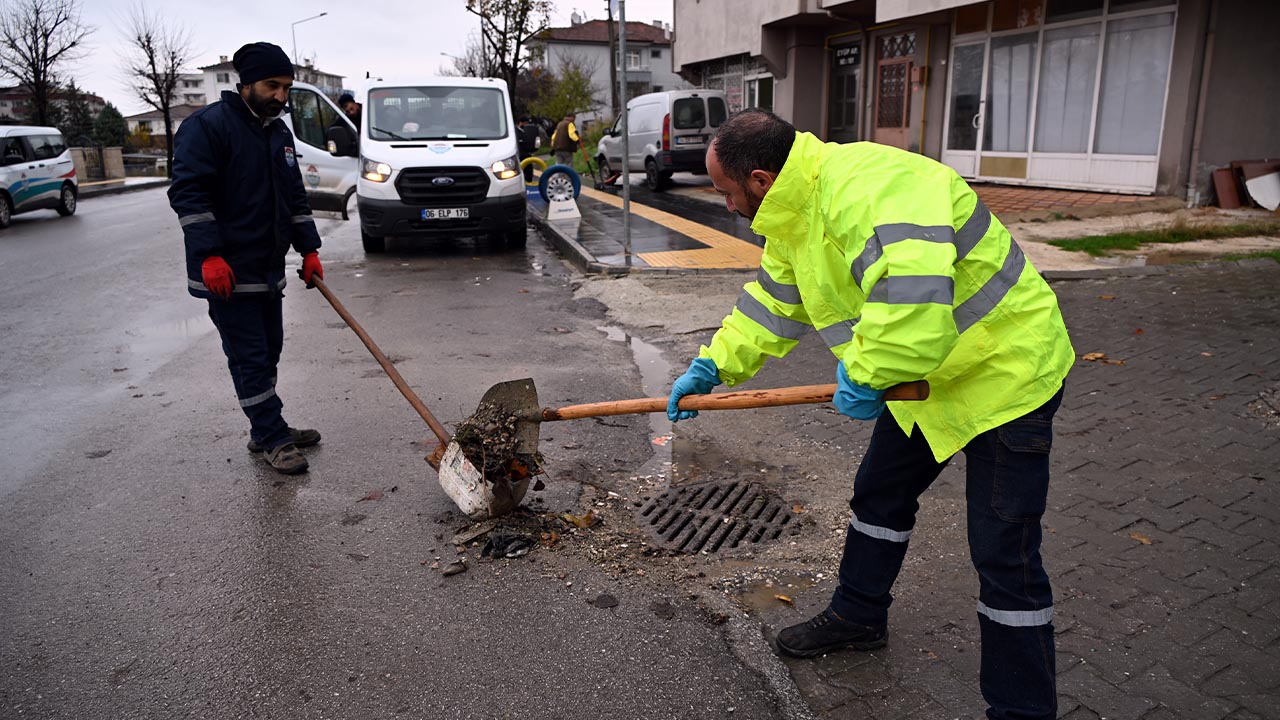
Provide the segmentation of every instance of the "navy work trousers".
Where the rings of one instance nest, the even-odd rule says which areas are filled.
[[[282,293],[273,292],[235,296],[229,301],[209,299],[209,315],[219,332],[239,402],[251,425],[251,438],[264,449],[270,450],[291,441],[287,425],[282,416],[282,402],[276,393],[277,368],[283,344]]]
[[[1055,648],[1052,623],[1053,603],[1050,582],[1041,562],[1041,519],[1046,507],[1053,417],[1063,399],[1062,390],[1036,410],[974,438],[963,450],[967,463],[966,491],[968,539],[971,559],[980,579],[978,617],[981,635],[981,688],[991,720],[1042,720],[1056,717]],[[908,437],[887,411],[876,423],[870,445],[856,475],[850,523],[831,609],[849,621],[869,625],[885,624],[892,599],[890,591],[902,565],[919,506],[918,499],[948,464],[936,462],[918,426]]]

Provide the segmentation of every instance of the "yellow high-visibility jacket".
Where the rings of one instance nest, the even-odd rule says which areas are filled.
[[[1075,357],[1055,296],[1005,228],[954,170],[924,156],[873,143],[824,143],[810,133],[798,133],[784,167],[762,201],[751,228],[767,239],[757,279],[746,284],[737,304],[700,355],[714,360],[723,381],[731,387],[757,374],[767,358],[787,355],[809,327],[815,328],[855,382],[879,389],[923,378],[931,384],[931,396],[924,402],[889,402],[888,409],[906,434],[918,424],[938,462],[950,457],[978,435],[1039,407],[1058,391]]]

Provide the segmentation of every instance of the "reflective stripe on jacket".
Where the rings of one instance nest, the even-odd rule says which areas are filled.
[[[235,276],[234,294],[265,292],[285,287],[284,259],[291,244],[301,255],[318,250],[321,243],[305,193],[293,137],[284,122],[276,118],[264,126],[237,93],[224,90],[221,100],[192,114],[175,133],[173,177],[168,196],[184,234],[189,293],[200,298],[212,297],[203,283],[201,264],[210,256],[221,256],[230,266]]]
[[[889,409],[905,433],[918,424],[939,462],[958,452],[975,436],[1037,408],[1056,394],[1075,358],[1055,295],[1002,225],[954,170],[924,156],[873,143],[825,144],[809,133],[798,133],[784,167],[759,207],[751,229],[767,238],[758,278],[745,286],[737,304],[701,355],[713,359],[728,386],[753,377],[769,356],[780,357],[791,351],[807,328],[814,327],[854,381],[878,389],[923,378],[931,383],[931,397],[924,402],[890,402]]]

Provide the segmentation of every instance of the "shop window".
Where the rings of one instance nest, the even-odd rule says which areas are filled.
[[[1048,30],[1044,32],[1036,115],[1036,129],[1035,150],[1041,152],[1087,152],[1089,129],[1100,43],[1101,23],[1092,23]]]
[[[1019,35],[992,38],[991,46],[986,118],[984,125],[984,149],[1000,152],[1025,152],[1028,148],[1028,133],[1032,96],[1033,72],[1037,50],[1037,33],[1027,33]]]
[[[1103,6],[1103,0],[1047,0],[1046,17],[1046,22],[1057,22],[1098,16],[1102,14]]]
[[[770,111],[773,111],[773,77],[760,77],[747,79],[745,83],[745,107],[755,107]]]
[[[1176,4],[1176,0],[1111,0],[1109,7],[1109,13],[1115,13],[1169,6]]]
[[[993,4],[992,31],[1012,30],[1021,28],[1038,26],[1043,21],[1041,0],[996,0]],[[1102,0],[1093,0],[1099,2]]]
[[[955,34],[960,35],[978,32],[983,32],[987,30],[988,10],[987,4],[965,6],[957,9],[955,19]]]
[[[1172,12],[1113,20],[1108,23],[1095,141],[1095,152],[1110,154],[1154,155],[1158,148],[1173,37],[1174,21]]]

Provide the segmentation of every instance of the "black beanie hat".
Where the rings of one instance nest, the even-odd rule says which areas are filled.
[[[232,63],[239,75],[241,84],[248,85],[267,78],[282,76],[294,77],[294,66],[285,52],[279,46],[264,42],[257,42],[244,45],[234,54]]]

